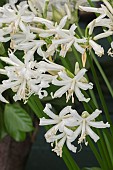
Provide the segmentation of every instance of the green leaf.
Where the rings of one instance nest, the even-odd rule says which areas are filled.
[[[7,134],[4,122],[3,114],[4,114],[2,110],[0,108],[0,139],[3,139]]]
[[[31,118],[24,109],[19,106],[20,105],[14,104],[8,104],[5,106],[4,119],[4,120],[7,131],[11,137],[13,137],[16,141],[20,141],[24,140],[26,136],[25,132],[31,132],[33,129],[32,120]]]
[[[0,41],[0,55],[4,55],[5,53],[5,49],[2,43]]]
[[[90,168],[84,168],[81,170],[102,170],[102,169],[97,167],[94,167]]]

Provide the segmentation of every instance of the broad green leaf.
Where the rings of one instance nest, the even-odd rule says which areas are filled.
[[[8,104],[5,106],[4,119],[4,120],[7,131],[11,137],[12,136],[15,140],[19,141],[20,139],[20,141],[25,139],[25,132],[31,132],[33,130],[32,121],[31,117],[29,116],[25,110],[18,105],[16,104],[10,105],[12,104]]]

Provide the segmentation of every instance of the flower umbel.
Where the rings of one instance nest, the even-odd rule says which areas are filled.
[[[47,119],[44,117],[40,119],[40,124],[41,126],[50,125],[54,125],[46,132],[45,137],[47,142],[52,144],[50,145],[53,146],[54,146],[55,143],[55,148],[51,150],[55,152],[56,152],[58,156],[62,157],[62,149],[65,142],[69,150],[70,150],[75,153],[76,153],[77,147],[76,147],[72,144],[77,138],[80,134],[80,136],[78,139],[78,144],[81,144],[84,140],[86,145],[88,144],[86,141],[86,136],[89,135],[96,143],[99,139],[99,137],[91,128],[91,127],[98,128],[106,128],[110,127],[110,124],[107,122],[105,125],[103,121],[96,121],[95,118],[99,116],[102,112],[102,111],[97,109],[91,114],[90,114],[86,111],[83,112],[81,116],[79,115],[77,111],[72,109],[71,106],[67,106],[61,110],[61,111],[58,116],[51,110],[52,108],[51,104],[46,104],[44,111],[50,118]]]

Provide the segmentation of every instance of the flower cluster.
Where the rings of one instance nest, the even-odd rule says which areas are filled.
[[[83,143],[84,141],[86,146],[88,143],[86,140],[86,136],[89,135],[96,143],[99,139],[99,137],[91,128],[91,127],[100,128],[106,128],[111,126],[108,123],[104,124],[103,121],[97,122],[95,122],[95,118],[99,116],[99,114],[103,111],[101,111],[97,109],[91,114],[90,114],[86,111],[83,112],[81,116],[77,113],[77,111],[72,109],[71,106],[67,106],[61,110],[61,111],[58,116],[52,112],[52,108],[51,104],[46,104],[44,111],[50,118],[46,119],[44,117],[40,119],[40,124],[41,126],[50,125],[54,125],[53,127],[49,129],[45,135],[46,140],[49,144],[50,142],[53,147],[55,143],[55,148],[51,150],[55,152],[56,152],[58,156],[62,157],[62,149],[65,142],[69,150],[70,150],[75,153],[76,153],[77,149],[72,143],[73,142],[78,138],[78,145],[79,144]],[[78,137],[80,135],[79,139]]]
[[[89,35],[92,35],[95,27],[103,27],[104,32],[97,35],[93,37],[93,40],[97,40],[108,37],[111,35],[113,35],[113,8],[107,0],[103,0],[104,4],[103,5],[102,3],[100,8],[89,7],[85,7],[81,6],[79,7],[81,11],[82,10],[88,12],[94,12],[98,14],[99,14],[99,16],[88,24],[88,26],[87,26],[89,30]],[[111,43],[111,47],[108,51],[108,54],[112,56],[113,54],[111,50],[113,49],[113,42]],[[100,49],[101,54],[103,54],[103,48]]]
[[[0,7],[0,42],[4,43],[8,42],[9,46],[7,54],[7,57],[1,56],[0,60],[5,63],[0,70],[0,74],[3,74],[5,78],[0,85],[0,101],[7,103],[9,102],[3,97],[3,92],[10,88],[14,94],[13,97],[14,101],[23,100],[25,104],[31,95],[38,95],[41,100],[49,95],[54,99],[62,97],[65,93],[67,103],[71,99],[73,104],[76,97],[78,101],[89,103],[90,97],[86,98],[84,91],[93,89],[93,84],[86,79],[86,75],[87,69],[85,68],[86,58],[86,52],[92,48],[95,52],[95,54],[101,57],[104,53],[104,48],[95,41],[113,34],[113,9],[108,2],[104,0],[104,4],[98,10],[97,8],[85,7],[80,6],[80,9],[86,11],[92,11],[101,14],[87,26],[88,31],[86,36],[80,36],[77,32],[77,26],[74,22],[72,14],[74,13],[75,8],[79,8],[75,4],[73,0],[54,1],[42,0],[43,1],[31,0],[25,1],[18,3],[18,0],[9,0],[9,2],[2,7]],[[76,152],[77,147],[72,144],[77,137],[80,145],[84,140],[87,145],[86,136],[88,135],[96,142],[98,141],[99,137],[90,127],[101,128],[105,128],[110,127],[109,123],[104,124],[103,121],[95,122],[95,118],[102,112],[97,109],[90,115],[87,111],[84,111],[81,116],[76,112],[78,111],[72,109],[71,106],[67,106],[60,112],[59,116],[51,112],[52,106],[48,103],[43,111],[52,119],[45,119],[44,117],[40,119],[40,125],[54,125],[45,135],[46,141],[56,146],[53,150],[58,156],[62,156],[62,149],[65,142],[70,151]],[[71,72],[63,64],[59,63],[54,59],[57,55],[64,60],[68,53],[73,48],[81,55],[83,67],[80,67],[78,62],[75,63],[75,71]],[[102,26],[108,28],[104,32],[92,38],[93,29],[98,26]],[[52,86],[57,87],[57,90],[49,92],[48,88]],[[60,12],[62,13],[59,18],[56,14],[56,21],[53,14]],[[112,49],[108,50],[109,55],[113,56]],[[113,48],[113,41],[111,44],[111,48]],[[17,54],[21,51],[22,55]],[[61,8],[63,3],[63,10]]]

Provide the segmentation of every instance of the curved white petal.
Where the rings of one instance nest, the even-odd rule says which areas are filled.
[[[60,121],[51,119],[46,119],[43,117],[44,118],[40,118],[40,122],[39,125],[42,126],[49,125],[56,124]]]
[[[66,142],[66,143],[69,150],[75,153],[76,153],[77,147],[76,147],[73,145],[71,143],[68,139]]]
[[[96,143],[99,139],[99,136],[87,125],[86,124],[86,129],[87,135],[89,135]]]
[[[92,89],[93,88],[93,84],[91,83],[87,84],[89,83],[76,82],[78,83],[76,83],[77,85],[80,89],[85,90]]]
[[[93,112],[93,113],[86,118],[87,122],[88,121],[94,120],[96,117],[100,116],[98,115],[102,113],[102,111],[97,109]]]
[[[75,77],[76,81],[78,81],[83,77],[87,70],[84,68],[80,70]]]
[[[59,120],[59,116],[54,114],[50,109],[52,108],[51,104],[46,104],[46,106],[43,111],[51,118],[54,119]]]
[[[87,98],[87,100],[81,92],[80,90],[76,85],[75,89],[75,93],[79,101],[85,101],[86,103],[89,102],[90,98]]]
[[[102,122],[104,121],[97,122],[92,121],[88,122],[88,125],[96,128],[105,128],[110,127],[110,125],[107,121],[107,123]]]
[[[62,117],[66,115],[68,113],[70,113],[71,107],[72,106],[67,106],[61,110],[59,114],[60,117]]]
[[[70,84],[68,84],[64,86],[57,90],[54,94],[54,98],[58,98],[57,97],[59,98],[64,94],[67,92],[70,87]]]

